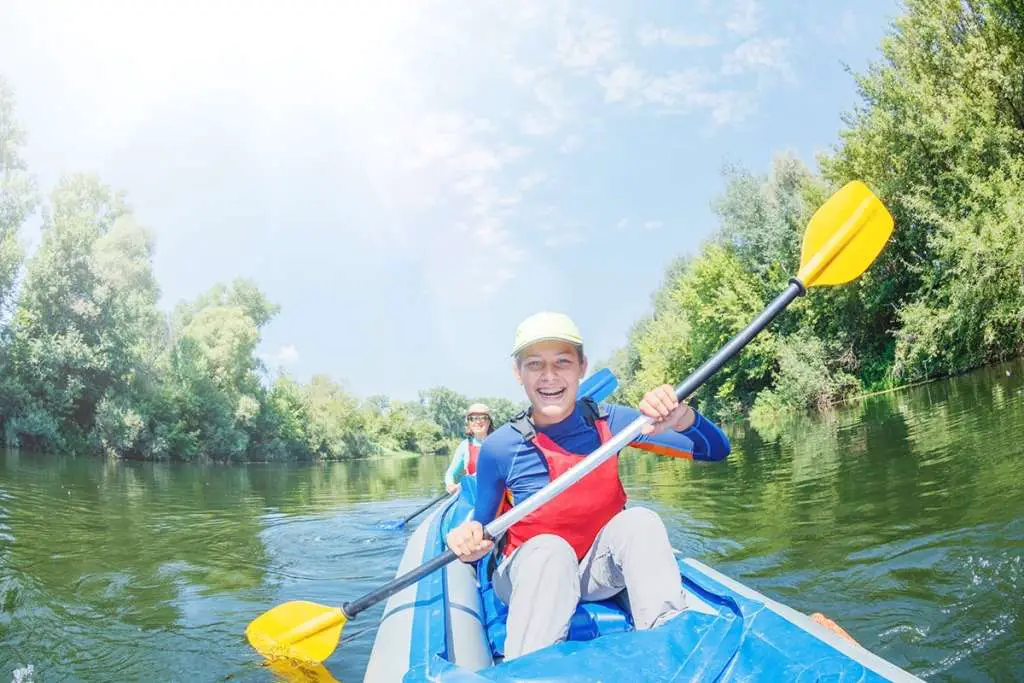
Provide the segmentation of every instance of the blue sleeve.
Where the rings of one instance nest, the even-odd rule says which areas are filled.
[[[694,446],[693,455],[694,459],[709,461],[716,461],[725,459],[731,453],[731,444],[728,438],[719,426],[695,410],[696,418],[694,424],[682,434],[690,438]]]
[[[694,423],[690,428],[681,432],[672,431],[654,436],[639,436],[630,444],[634,447],[670,457],[687,458],[708,461],[717,461],[726,458],[731,450],[731,445],[727,437],[719,427],[697,411]],[[617,433],[625,428],[634,420],[642,414],[636,409],[617,405],[609,405],[609,421],[612,432]]]
[[[453,485],[455,476],[460,475],[465,469],[466,456],[468,455],[468,440],[464,439],[459,444],[456,449],[452,460],[445,474],[445,485],[449,486]]]
[[[503,447],[496,443],[496,439],[492,437],[484,441],[478,454],[477,469],[477,495],[474,516],[474,520],[485,525],[495,518],[506,489],[506,483],[510,458],[502,456]]]

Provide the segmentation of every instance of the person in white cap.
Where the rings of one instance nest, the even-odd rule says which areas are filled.
[[[506,661],[564,640],[578,601],[609,599],[625,590],[636,630],[653,629],[686,609],[681,579],[664,524],[656,513],[644,507],[625,507],[626,495],[619,477],[617,454],[564,492],[511,527],[499,541],[493,583],[498,596],[509,606],[504,653]],[[588,398],[577,400],[577,389],[588,368],[581,334],[571,319],[561,313],[542,312],[525,319],[517,329],[512,353],[515,376],[525,391],[531,407],[491,434],[480,448],[477,464],[477,497],[473,519],[450,531],[446,542],[463,562],[477,562],[493,548],[493,542],[484,538],[483,527],[503,511],[530,496],[631,423],[641,412],[654,420],[631,445],[666,456],[720,461],[730,453],[730,441],[716,425],[676,398],[672,387],[666,384],[648,391],[637,410],[619,405],[597,404]]]
[[[459,485],[454,478],[464,473],[472,475],[476,473],[479,450],[482,443],[487,436],[494,431],[493,420],[488,406],[482,403],[475,403],[470,405],[466,412],[465,438],[458,444],[451,462],[445,474],[445,485],[448,492],[453,493],[459,489]]]

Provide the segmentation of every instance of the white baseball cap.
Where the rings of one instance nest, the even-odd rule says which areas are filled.
[[[577,346],[583,346],[583,338],[577,326],[567,315],[555,312],[543,311],[530,316],[520,323],[516,330],[512,355],[515,356],[528,346],[539,341],[548,340],[561,340]]]

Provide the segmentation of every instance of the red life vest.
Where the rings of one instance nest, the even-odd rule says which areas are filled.
[[[627,497],[618,474],[618,452],[557,496],[509,528],[503,541],[503,553],[507,555],[531,538],[541,534],[555,534],[570,542],[579,561],[587,554],[600,530],[617,514],[624,509]],[[513,425],[545,458],[552,481],[589,454],[580,455],[566,451],[546,435],[535,431],[525,415]],[[612,437],[606,416],[597,414],[592,421],[603,445]],[[591,403],[588,407],[596,414],[596,407]]]
[[[467,474],[472,475],[476,473],[477,469],[477,462],[480,446],[473,443],[472,438],[468,442],[468,455],[466,469]]]

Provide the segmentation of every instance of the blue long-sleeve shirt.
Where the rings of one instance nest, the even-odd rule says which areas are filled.
[[[469,445],[471,440],[473,445],[479,447],[482,443],[474,436],[470,436],[459,443],[456,449],[451,462],[445,474],[445,485],[448,486],[454,485],[456,476],[460,477],[467,470],[469,457]]]
[[[518,503],[539,490],[550,481],[546,460],[533,444],[525,442],[510,424],[505,424],[489,436],[482,444],[477,463],[477,496],[474,519],[484,525],[494,519],[506,489],[511,492],[513,503]],[[672,431],[654,436],[639,436],[629,445],[665,456],[709,461],[722,460],[730,453],[731,446],[724,432],[708,419],[697,413],[693,425],[683,432]],[[538,429],[567,451],[587,456],[601,445],[596,427],[586,421],[578,402],[575,411],[562,422]],[[614,435],[629,426],[640,414],[636,409],[618,405],[604,404],[607,409],[609,428]]]

